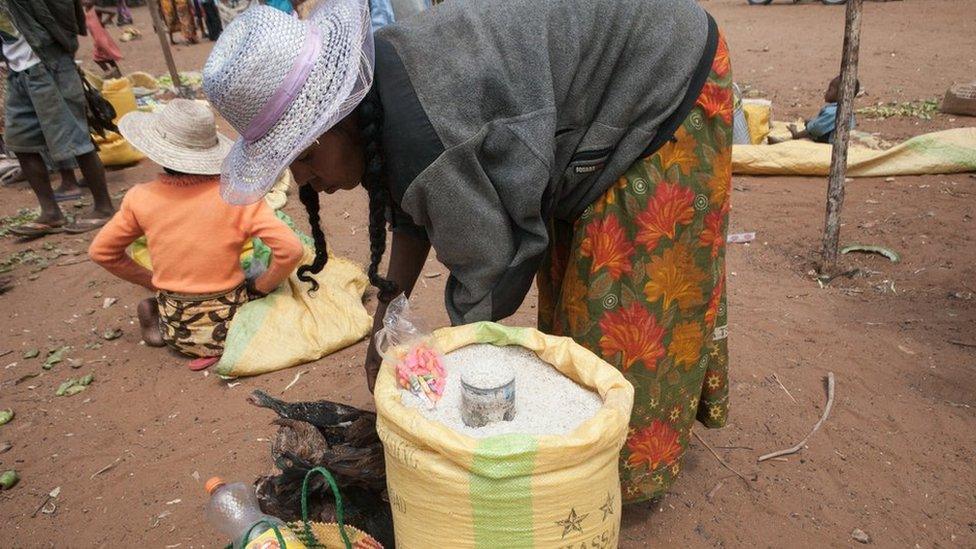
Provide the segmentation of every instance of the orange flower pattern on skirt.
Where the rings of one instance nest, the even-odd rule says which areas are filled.
[[[662,342],[664,331],[657,321],[640,303],[635,301],[628,307],[621,308],[617,311],[608,311],[599,324],[602,334],[599,344],[604,356],[620,355],[619,363],[625,371],[638,361],[642,362],[645,368],[652,371],[657,368],[657,361],[664,353]]]
[[[647,500],[665,493],[681,470],[681,460],[696,420],[708,427],[723,427],[728,415],[728,366],[725,256],[731,182],[732,75],[725,41],[720,40],[712,71],[696,105],[677,132],[674,139],[651,156],[637,161],[573,223],[553,221],[550,232],[550,250],[538,276],[540,329],[553,334],[569,336],[621,370],[636,389],[630,432],[621,454],[621,480],[625,503]]]
[[[650,425],[635,432],[628,438],[626,445],[630,453],[627,459],[627,463],[632,466],[645,465],[649,470],[657,469],[663,466],[669,466],[676,462],[682,451],[679,441],[679,433],[666,422],[655,419]]]
[[[615,216],[602,221],[596,221],[588,227],[580,248],[583,255],[592,258],[591,273],[598,273],[601,269],[607,268],[612,278],[617,279],[623,274],[631,272],[631,256],[634,250],[634,246],[624,231],[619,221]]]
[[[678,225],[690,223],[694,217],[694,204],[695,195],[692,190],[679,185],[662,182],[657,188],[655,195],[649,202],[646,210],[637,216],[637,224],[639,228],[637,235],[637,242],[645,246],[649,250],[654,250],[657,246],[659,239],[663,237],[673,240]]]

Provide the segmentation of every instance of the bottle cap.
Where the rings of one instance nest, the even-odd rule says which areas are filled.
[[[212,477],[205,482],[205,488],[208,494],[212,495],[217,489],[225,484],[224,480],[219,477]]]

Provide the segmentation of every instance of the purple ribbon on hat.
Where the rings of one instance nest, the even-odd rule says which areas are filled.
[[[295,60],[289,72],[262,109],[251,121],[242,134],[245,141],[251,143],[263,137],[278,121],[300,92],[317,60],[322,46],[320,31],[315,25],[309,25],[302,48]]]

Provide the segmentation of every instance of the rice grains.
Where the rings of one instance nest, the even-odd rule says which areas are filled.
[[[448,377],[443,396],[433,411],[427,408],[422,401],[407,390],[401,390],[403,404],[417,409],[428,419],[442,423],[460,433],[476,438],[483,438],[503,434],[516,433],[534,435],[562,435],[570,433],[582,423],[595,415],[603,403],[599,395],[579,385],[539,358],[530,350],[517,346],[497,346],[486,344],[474,344],[459,349],[444,355],[444,366]],[[494,372],[508,369],[501,365],[506,365],[515,371],[515,418],[510,421],[501,421],[477,428],[466,427],[461,418],[461,376],[490,379]]]

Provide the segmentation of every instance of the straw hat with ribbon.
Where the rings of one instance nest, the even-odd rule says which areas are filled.
[[[136,111],[126,114],[118,123],[119,131],[126,140],[152,160],[164,167],[190,174],[213,175],[220,173],[222,164],[232,145],[232,140],[216,131],[214,112],[202,102],[184,99],[174,99],[159,111],[151,113]]]
[[[248,204],[260,199],[284,169],[314,141],[357,106],[372,85],[373,47],[368,6],[366,0],[329,0],[316,9],[307,20],[301,20],[270,7],[256,5],[238,16],[221,35],[209,57],[203,71],[203,89],[216,109],[241,135],[225,160],[222,170],[221,195],[231,204]]]

